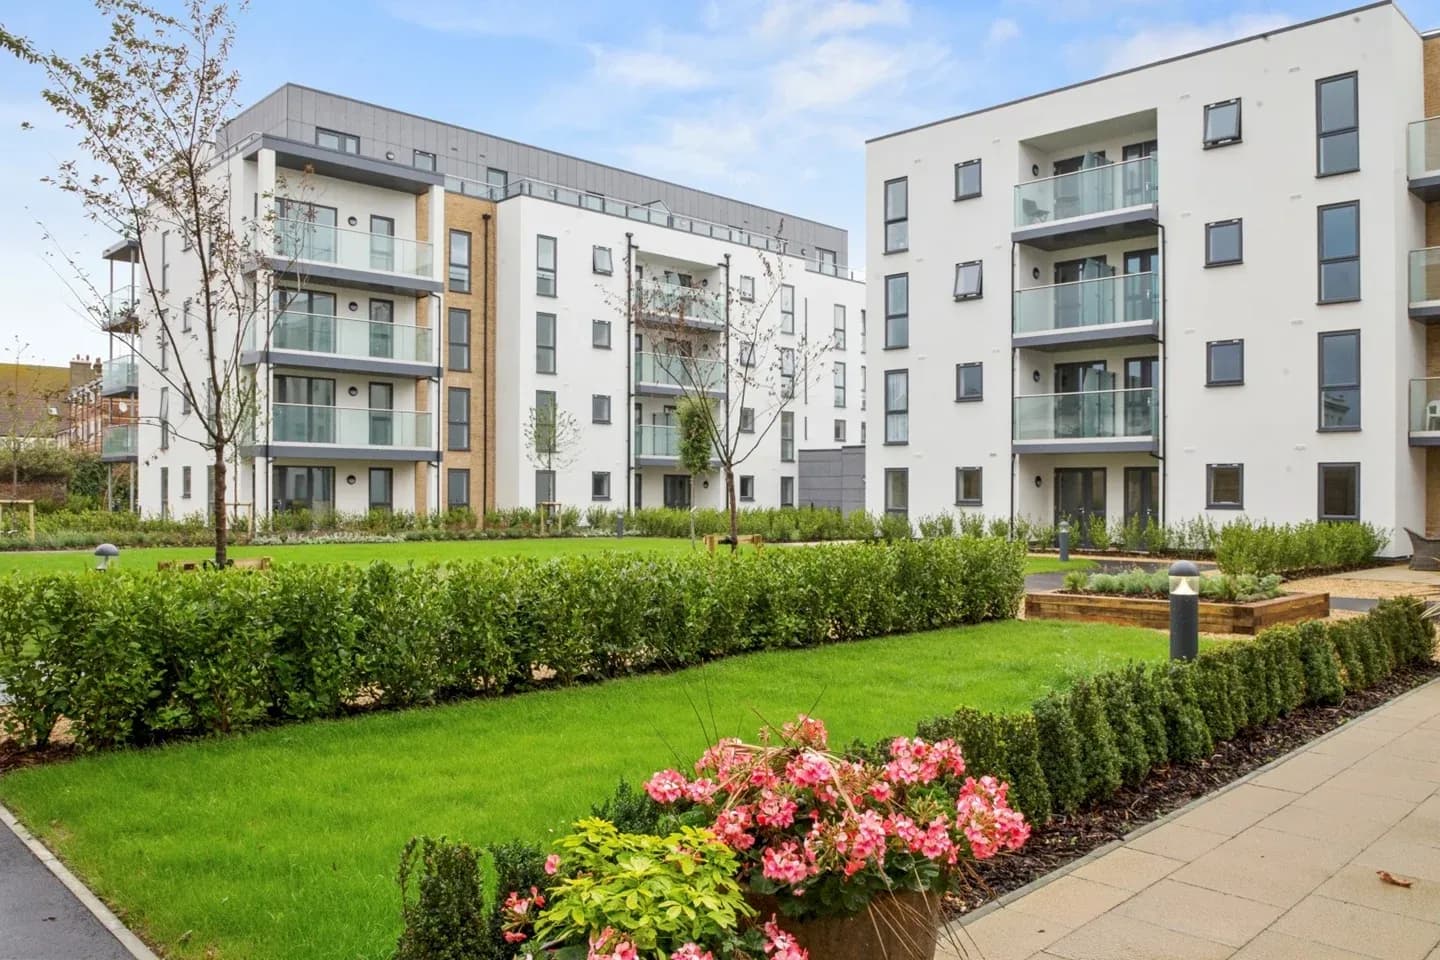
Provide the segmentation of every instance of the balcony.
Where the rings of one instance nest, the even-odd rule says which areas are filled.
[[[1160,280],[1157,272],[1105,277],[1017,290],[1014,294],[1013,346],[1056,350],[1068,345],[1104,341],[1118,344],[1153,339],[1157,336],[1160,310]]]
[[[257,225],[255,248],[263,254],[266,266],[283,276],[398,294],[439,293],[442,284],[434,278],[433,247],[429,242],[407,239],[302,220],[277,218],[266,230]]]
[[[1440,446],[1440,377],[1410,380],[1409,421],[1408,433],[1410,446]]]
[[[1152,233],[1158,218],[1158,157],[1152,156],[1099,166],[1016,185],[1013,240],[1049,250],[1137,237]]]
[[[138,461],[138,428],[134,423],[108,426],[102,438],[101,459],[106,462]]]
[[[1407,177],[1410,192],[1428,202],[1440,198],[1440,116],[1410,123],[1407,130]]]
[[[294,457],[316,457],[340,459],[416,461],[438,459],[436,439],[432,436],[430,414],[422,412],[282,403],[273,403],[271,407],[271,431],[268,440],[257,438],[249,453],[273,458]]]
[[[683,286],[672,282],[653,280],[641,284],[638,306],[643,319],[651,323],[672,324],[705,331],[722,331],[725,326],[725,305],[723,292],[712,292],[705,288]]]
[[[138,321],[136,313],[137,303],[137,292],[134,286],[127,285],[111,292],[102,300],[102,327],[106,332],[127,333],[138,333]]]
[[[248,328],[241,362],[248,364],[263,361],[278,365],[375,373],[380,375],[425,377],[439,375],[438,361],[433,353],[432,332],[429,328],[340,316],[287,311],[277,314],[269,331],[269,343],[265,342],[265,320],[258,317]]]
[[[672,465],[678,461],[680,442],[680,432],[678,426],[637,424],[634,428],[634,458],[637,466],[654,465]]]
[[[1159,397],[1154,387],[1021,396],[1014,397],[1014,431],[1013,446],[1016,453],[1058,453],[1151,452],[1157,449]]]
[[[1410,250],[1408,267],[1409,277],[1408,310],[1410,318],[1426,323],[1440,322],[1440,247]]]
[[[725,379],[725,364],[719,360],[697,358],[678,354],[641,353],[634,354],[635,392],[640,395],[673,396],[703,392],[723,396]]]
[[[102,366],[101,389],[101,397],[129,396],[134,395],[138,390],[138,365],[136,359],[132,354],[106,361]]]

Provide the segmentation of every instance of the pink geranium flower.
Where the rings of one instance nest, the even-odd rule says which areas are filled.
[[[668,769],[657,772],[652,776],[645,786],[646,791],[655,802],[663,804],[670,804],[682,799],[685,795],[688,784],[684,776],[677,771]]]
[[[550,854],[546,859],[544,865],[544,872],[548,875],[552,876],[556,874],[559,868],[560,862],[560,858],[558,854]]]
[[[763,928],[765,937],[764,948],[766,955],[772,960],[809,960],[808,952],[800,946],[793,935],[780,929],[773,916],[771,920],[765,923]]]

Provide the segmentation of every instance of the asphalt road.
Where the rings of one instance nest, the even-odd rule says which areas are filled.
[[[0,960],[130,960],[131,955],[119,942],[30,851],[8,827],[0,823]]]

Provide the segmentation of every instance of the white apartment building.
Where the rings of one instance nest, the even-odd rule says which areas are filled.
[[[868,506],[917,517],[955,511],[1050,520],[1231,518],[1239,514],[1279,521],[1360,519],[1393,529],[1392,552],[1407,552],[1403,527],[1434,530],[1440,518],[1440,380],[1440,345],[1425,320],[1440,295],[1425,206],[1440,178],[1440,138],[1423,118],[1440,113],[1440,52],[1386,1],[878,138],[868,143],[866,183],[870,292]]]

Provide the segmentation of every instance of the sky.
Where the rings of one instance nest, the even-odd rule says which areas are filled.
[[[864,140],[878,135],[1355,6],[1360,0],[1015,0],[988,3],[909,0],[624,0],[542,0],[528,4],[482,0],[255,0],[236,16],[238,38],[234,61],[248,105],[288,80],[649,174],[847,228],[852,263],[864,265]],[[40,181],[59,161],[75,154],[75,137],[45,109],[39,95],[43,79],[32,67],[0,58],[0,341],[0,360],[62,363],[77,355],[105,356],[107,342],[80,308],[62,251],[84,264],[104,289],[106,264],[98,254],[114,237],[89,221],[74,200]],[[76,56],[102,42],[107,27],[83,0],[49,0],[43,3],[0,3],[0,23],[45,48]],[[1401,0],[1401,8],[1420,30],[1440,26],[1440,0]]]

